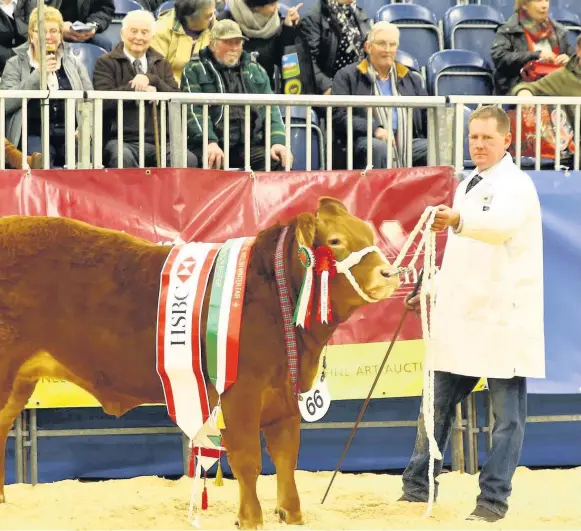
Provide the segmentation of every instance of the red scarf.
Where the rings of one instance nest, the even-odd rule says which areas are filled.
[[[522,7],[519,12],[519,22],[523,28],[526,40],[530,51],[534,51],[536,42],[547,40],[550,42],[553,53],[557,55],[561,54],[553,24],[548,17],[545,21],[540,23],[532,19]]]

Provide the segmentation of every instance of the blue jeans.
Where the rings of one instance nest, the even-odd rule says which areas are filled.
[[[488,457],[482,467],[479,478],[480,492],[476,504],[482,506],[504,517],[508,509],[507,501],[512,489],[511,482],[520,458],[524,436],[527,408],[526,378],[515,377],[510,379],[487,379],[491,396],[495,422],[492,434],[492,447]],[[450,437],[455,416],[456,405],[471,393],[479,379],[442,372],[435,372],[435,437],[442,455],[445,453]],[[403,476],[403,489],[405,497],[411,500],[424,502],[428,501],[429,485],[428,475],[429,457],[428,443],[422,414],[420,411],[418,431],[412,456]],[[439,475],[442,469],[442,461],[435,460],[435,476]],[[438,490],[438,483],[436,479],[435,484],[436,497]]]

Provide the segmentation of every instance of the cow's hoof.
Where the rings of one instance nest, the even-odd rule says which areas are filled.
[[[6,502],[5,496],[4,494],[0,494],[0,504],[2,504]]]
[[[275,514],[277,514],[280,522],[284,522],[289,525],[302,525],[304,524],[301,511],[296,511],[294,512],[288,511],[282,508],[275,509]]]
[[[262,530],[263,528],[263,524],[261,523],[255,523],[248,521],[248,522],[237,520],[236,522],[235,520],[235,525],[238,529],[245,530]]]

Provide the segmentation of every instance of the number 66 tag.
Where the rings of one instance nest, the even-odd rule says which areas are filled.
[[[299,405],[299,409],[304,420],[308,422],[314,422],[320,420],[327,412],[330,406],[331,400],[326,381],[323,374],[314,387],[310,391],[300,394],[298,402]]]

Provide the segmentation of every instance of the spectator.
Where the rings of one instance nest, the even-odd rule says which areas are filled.
[[[577,44],[576,55],[571,58],[565,66],[560,68],[540,79],[530,83],[520,83],[512,90],[512,95],[523,96],[548,96],[577,97],[581,96],[581,34],[577,39]],[[569,117],[572,123],[574,123],[574,106],[568,106]]]
[[[155,22],[153,13],[142,10],[128,12],[122,22],[121,36],[122,42],[117,45],[114,50],[100,57],[96,63],[94,73],[95,90],[112,91],[161,92],[179,92],[179,88],[173,75],[170,64],[161,54],[150,48]],[[137,101],[125,101],[123,107],[123,167],[139,167],[139,105]],[[117,134],[118,128],[117,113],[117,100],[105,100],[103,106],[106,115],[103,123],[111,123],[111,129],[105,132],[104,164],[109,167],[119,167]],[[147,102],[145,109],[145,142],[144,146],[145,166],[157,166],[153,109],[154,103]],[[197,161],[192,154],[188,153],[187,167],[197,167]],[[167,156],[169,162],[170,150],[168,145]]]
[[[212,29],[210,46],[200,51],[200,57],[193,60],[185,67],[182,82],[183,90],[194,93],[267,94],[273,93],[265,71],[250,54],[243,50],[243,40],[246,40],[236,22],[229,20],[223,20],[216,23]],[[220,169],[224,162],[223,142],[224,136],[223,107],[213,106],[209,108],[208,131],[208,167]],[[229,120],[229,155],[230,167],[244,167],[244,135],[245,115],[244,106],[231,106]],[[265,170],[265,160],[264,131],[266,115],[265,106],[257,108],[251,108],[250,127],[251,132],[250,161],[251,168],[256,171]],[[271,167],[272,170],[284,168],[288,158],[292,167],[293,156],[285,147],[285,134],[284,127],[278,106],[272,106],[271,111],[271,146],[270,155],[274,162]],[[201,105],[192,105],[188,118],[188,145],[202,161],[203,118]]]
[[[103,33],[109,26],[115,13],[114,0],[45,0],[45,4],[59,9],[63,17],[64,23],[63,33],[65,42],[88,42],[99,46],[107,51],[111,51],[112,47],[112,42],[110,38]],[[28,17],[32,10],[37,4],[37,0],[17,0],[23,4],[24,19],[28,21]],[[89,31],[74,31],[71,27],[73,23],[78,21],[87,24],[94,24],[95,28]]]
[[[399,29],[389,22],[381,21],[372,26],[365,44],[367,58],[357,64],[348,65],[337,72],[333,81],[332,95],[395,96],[427,96],[421,76],[394,60],[399,43]],[[393,150],[396,166],[405,166],[407,150],[408,129],[412,127],[412,159],[415,166],[427,165],[427,141],[425,137],[426,121],[425,111],[414,109],[412,123],[408,123],[408,114],[401,109],[374,108],[372,122],[372,164],[374,168],[387,168],[387,142],[394,137]],[[354,163],[358,167],[367,167],[367,108],[353,108]],[[347,108],[337,107],[333,109],[333,126],[340,142],[345,146],[347,134]],[[392,113],[393,136],[388,134],[388,112]]]
[[[63,42],[63,17],[57,9],[47,6],[45,10],[45,25],[47,53],[46,63],[48,90],[92,90],[92,84],[86,68],[71,54],[67,44]],[[8,60],[0,84],[1,89],[16,90],[40,90],[40,56],[38,26],[38,10],[34,9],[29,18],[28,42],[14,49],[16,55]],[[49,138],[51,166],[63,166],[65,158],[65,100],[52,99],[49,106]],[[27,101],[28,124],[28,154],[41,151],[41,111],[39,99],[32,99]],[[6,138],[19,148],[22,131],[22,99],[7,99],[6,104],[6,113],[8,121]]]
[[[280,92],[280,79],[275,76],[275,68],[281,68],[282,59],[285,47],[296,44],[298,34],[297,27],[300,22],[299,10],[303,3],[289,8],[284,19],[279,12],[279,4],[277,0],[228,0],[225,9],[218,15],[218,19],[230,19],[235,21],[239,26],[244,36],[248,39],[245,45],[245,52],[257,53],[257,59],[259,63],[265,70],[270,80],[273,91]]]
[[[300,27],[303,38],[309,44],[316,80],[317,93],[331,95],[332,80],[336,73],[343,67],[354,63],[358,63],[365,58],[363,46],[372,23],[362,8],[356,4],[354,0],[321,0],[315,3],[307,15],[303,20]]]
[[[166,58],[171,64],[176,82],[180,85],[184,67],[190,60],[193,55],[198,55],[201,49],[207,46],[209,42],[209,29],[215,20],[215,0],[176,0],[174,8],[159,18],[156,25],[155,34],[151,46]]]
[[[521,80],[521,69],[531,61],[538,61],[559,66],[564,66],[575,52],[573,46],[569,45],[566,28],[549,17],[550,0],[516,0],[516,12],[498,30],[492,46],[491,54],[495,67],[495,90],[498,95],[507,95]]]
[[[27,38],[27,23],[17,9],[18,3],[14,0],[0,0],[0,77],[7,61],[13,54],[12,49],[26,42]]]

